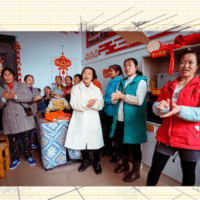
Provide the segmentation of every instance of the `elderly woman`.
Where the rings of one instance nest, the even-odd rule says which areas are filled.
[[[5,83],[0,89],[0,108],[3,108],[3,131],[5,135],[8,135],[10,144],[10,149],[12,153],[13,162],[11,164],[10,168],[14,170],[20,162],[19,157],[20,156],[18,136],[21,136],[24,148],[25,157],[27,161],[28,161],[30,165],[36,165],[35,161],[32,157],[31,138],[31,132],[35,126],[35,122],[33,116],[34,115],[28,116],[23,107],[29,107],[28,102],[32,102],[32,94],[28,86],[24,83],[20,83],[15,81],[15,74],[13,70],[9,68],[3,68],[1,76]]]
[[[33,114],[35,118],[38,117],[36,115],[38,104],[40,104],[43,100],[41,96],[40,97],[38,89],[33,87],[34,81],[34,77],[31,75],[29,74],[24,77],[24,81],[28,86],[30,90],[32,93],[32,102],[29,103],[31,108],[33,112]],[[32,148],[37,148],[37,145],[33,144],[33,135],[35,132],[35,130],[33,130],[32,133]],[[36,119],[35,122],[36,120],[37,122],[40,121]]]
[[[155,186],[159,179],[161,173],[170,157],[174,155],[175,151],[179,153],[183,175],[182,186],[193,186],[195,183],[195,170],[196,164],[200,156],[200,111],[199,107],[200,105],[200,79],[195,73],[199,67],[200,61],[200,55],[196,52],[192,50],[187,50],[181,54],[178,61],[180,77],[172,82],[168,82],[163,88],[156,102],[153,104],[153,112],[163,118],[163,122],[159,129],[158,129],[156,138],[157,142],[154,153],[151,168],[148,175],[147,182],[147,186]]]
[[[102,170],[100,163],[100,148],[104,146],[102,131],[100,121],[99,113],[98,111],[102,109],[104,105],[104,101],[100,89],[93,84],[92,81],[95,75],[95,70],[89,67],[85,67],[82,72],[82,80],[78,85],[73,86],[71,95],[71,99],[70,103],[72,108],[74,109],[73,113],[68,130],[65,143],[65,147],[77,150],[81,150],[83,161],[79,168],[79,172],[85,171],[91,164],[89,160],[89,150],[91,150],[93,154],[94,162],[94,168],[96,174],[101,174]]]

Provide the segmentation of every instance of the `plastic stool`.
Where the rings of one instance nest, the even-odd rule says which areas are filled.
[[[9,145],[9,141],[8,137],[4,135],[0,135],[0,177],[3,178],[5,177],[4,168],[4,161],[6,161],[6,171],[10,171],[10,156]],[[5,151],[5,156],[3,156],[3,151]]]

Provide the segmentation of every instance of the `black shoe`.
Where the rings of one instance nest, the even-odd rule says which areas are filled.
[[[82,172],[86,170],[86,168],[90,166],[91,164],[89,160],[85,160],[87,161],[83,161],[81,165],[78,170],[80,172]]]
[[[109,149],[105,149],[101,156],[102,157],[106,157],[112,154],[111,150]]]
[[[101,163],[100,165],[100,163],[96,163],[94,164],[95,172],[97,175],[102,173]]]
[[[121,160],[121,156],[119,155],[115,155],[110,161],[110,163],[116,163]]]

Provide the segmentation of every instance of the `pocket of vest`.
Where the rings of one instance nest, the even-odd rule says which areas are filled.
[[[200,145],[200,125],[198,124],[189,124],[191,125],[187,125],[186,128],[186,135],[188,144],[193,145]]]

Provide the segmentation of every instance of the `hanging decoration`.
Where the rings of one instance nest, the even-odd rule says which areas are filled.
[[[103,69],[103,71],[102,72],[105,79],[109,77],[108,75],[109,71],[109,69]]]
[[[192,34],[184,36],[183,35],[179,35],[175,38],[174,43],[175,44],[171,44],[163,45],[161,42],[153,40],[148,43],[147,48],[147,49],[151,55],[152,58],[163,56],[166,56],[166,52],[170,51],[170,64],[168,72],[168,74],[172,75],[173,74],[174,66],[174,49],[180,48],[184,46],[189,45],[199,44],[200,42],[200,33],[192,33]]]
[[[17,65],[18,77],[18,81],[21,82],[22,82],[22,80],[21,67],[19,67],[23,65],[21,63],[20,56],[21,46],[20,46],[18,41],[16,40],[15,48],[16,52],[17,60]],[[16,38],[17,40],[17,35]]]
[[[5,60],[0,57],[0,75],[1,77],[1,72],[3,69],[3,64],[2,64],[4,61]]]
[[[58,58],[54,60],[54,64],[58,67],[59,72],[59,76],[61,76],[61,72],[63,76],[63,83],[64,85],[64,80],[65,70],[66,72],[66,76],[68,76],[68,69],[71,65],[72,64],[70,60],[65,57],[63,51],[63,45],[62,48],[62,55]]]
[[[181,46],[180,44],[176,44],[176,45],[173,44],[163,45],[161,42],[153,40],[147,45],[147,50],[151,53],[151,57],[153,58],[157,57],[166,56],[166,52],[170,51],[170,64],[168,72],[169,75],[173,74],[174,66],[174,49],[180,48]]]

